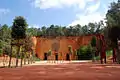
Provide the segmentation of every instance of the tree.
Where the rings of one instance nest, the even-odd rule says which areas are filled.
[[[89,33],[92,34],[96,33],[95,32],[95,27],[97,26],[93,23],[89,23],[88,25],[89,29]]]
[[[117,39],[119,39],[120,31],[119,33],[120,29],[120,1],[118,0],[118,2],[112,2],[108,11],[107,12],[106,16],[107,22],[108,32],[108,36],[111,41],[111,42],[113,45],[112,46],[116,48],[117,48],[117,62],[120,63],[120,53],[118,52],[120,52],[117,46],[118,46],[117,43]]]
[[[26,56],[28,59],[28,64],[30,60],[31,61],[32,56],[33,58],[33,51],[32,46],[33,48],[32,36],[31,35],[27,35],[25,39],[25,44],[24,42],[23,49],[24,49],[23,52],[25,52],[25,53],[21,55],[21,67],[22,65],[22,61],[24,56],[24,61],[26,64]]]
[[[89,30],[87,25],[86,25],[82,27],[83,34],[85,35],[89,33]]]
[[[8,58],[4,56],[8,55],[6,56],[10,55],[8,54],[10,50],[10,46],[11,38],[11,34],[10,36],[11,31],[7,24],[5,24],[1,26],[0,29],[0,55],[4,57],[4,60],[2,60],[6,62],[5,58]],[[4,63],[3,62],[3,64],[4,64]]]
[[[94,59],[96,50],[96,37],[94,36],[93,38],[92,36],[91,45],[93,49],[92,50],[92,55],[93,59],[92,57],[94,63]]]
[[[110,27],[112,27],[120,25],[120,4],[119,0],[117,1],[119,2],[112,2],[108,11],[107,12],[106,17],[107,21],[107,25]]]
[[[45,38],[46,34],[46,27],[44,25],[41,29],[42,30],[42,34]]]
[[[15,18],[12,26],[12,33],[11,31],[12,38],[16,40],[17,41],[16,46],[18,47],[16,57],[16,67],[18,67],[18,59],[20,48],[20,46],[23,44],[20,43],[20,39],[24,39],[26,36],[27,23],[25,19],[23,18],[25,17],[19,16]]]
[[[36,28],[27,28],[27,34],[29,34],[33,36],[37,36],[37,33],[38,29]]]
[[[96,38],[97,37],[93,36],[91,41],[91,45],[92,47],[96,47]]]
[[[83,34],[82,28],[80,24],[77,24],[75,27],[76,31],[74,32],[76,32],[76,36],[79,36]]]

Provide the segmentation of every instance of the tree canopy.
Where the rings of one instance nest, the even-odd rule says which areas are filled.
[[[13,23],[12,30],[12,34],[11,32],[12,38],[17,39],[25,38],[26,36],[27,23],[25,19],[23,18],[25,17],[19,16],[15,18]]]

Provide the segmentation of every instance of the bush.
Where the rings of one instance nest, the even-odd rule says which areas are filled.
[[[33,59],[34,57],[34,61],[40,61],[40,58],[34,56]]]
[[[96,47],[96,37],[94,37],[96,36],[92,37],[91,44],[92,47]]]
[[[91,46],[87,45],[89,46],[84,46],[80,47],[80,50],[79,48],[77,52],[79,53],[77,53],[78,57],[78,60],[91,60],[92,58],[92,50]]]
[[[96,56],[95,59],[96,60],[100,60],[100,56]]]

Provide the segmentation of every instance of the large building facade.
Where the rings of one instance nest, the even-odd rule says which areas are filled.
[[[92,36],[90,35],[88,36],[72,37],[61,37],[51,38],[35,37],[33,39],[34,45],[33,49],[34,47],[35,52],[40,59],[43,60],[75,60],[77,59],[76,54],[76,50],[80,48],[80,46],[86,45],[90,44],[90,42],[92,38]],[[69,46],[71,46],[72,51],[72,55],[71,53],[70,55]],[[49,53],[51,54],[48,54]]]

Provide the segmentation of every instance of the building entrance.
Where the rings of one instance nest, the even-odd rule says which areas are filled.
[[[47,60],[47,53],[44,53],[44,60]]]
[[[66,54],[66,60],[70,60],[70,55],[68,54]]]

